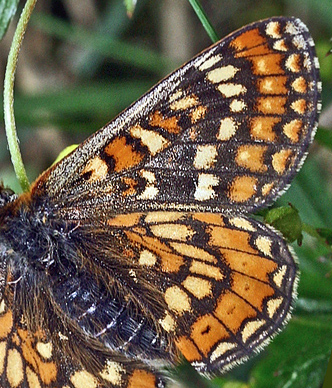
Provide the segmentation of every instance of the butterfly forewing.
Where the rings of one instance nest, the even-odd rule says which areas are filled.
[[[0,380],[2,388],[161,388],[166,385],[157,368],[177,361],[182,355],[201,373],[222,372],[261,349],[287,322],[296,293],[297,271],[290,249],[277,232],[244,214],[272,202],[286,188],[303,161],[316,129],[320,94],[318,64],[312,39],[303,23],[295,18],[276,17],[251,24],[233,33],[203,52],[166,78],[109,124],[86,140],[73,152],[41,175],[28,192],[17,199],[0,186]]]
[[[77,217],[75,208],[93,200],[94,206],[84,206],[84,214],[90,209],[118,213],[125,210],[160,209],[237,211],[242,210],[250,211],[276,198],[288,184],[300,165],[316,128],[319,93],[318,66],[311,37],[303,23],[296,19],[276,18],[250,25],[232,34],[195,58],[164,80],[130,108],[99,132],[82,144],[75,152],[52,169],[46,181],[42,178],[41,183],[49,197],[60,197],[64,202],[65,212]],[[68,207],[67,196],[73,207]]]

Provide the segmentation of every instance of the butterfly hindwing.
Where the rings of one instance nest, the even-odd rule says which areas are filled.
[[[138,285],[148,277],[157,284],[162,292],[165,311],[157,320],[165,332],[173,335],[176,346],[186,358],[201,372],[214,372],[227,369],[234,363],[238,362],[258,347],[262,347],[284,324],[288,316],[296,294],[296,266],[288,247],[282,238],[270,228],[258,222],[242,216],[228,217],[216,214],[168,212],[153,212],[145,214],[139,213],[116,216],[108,222],[112,233],[119,236],[122,245],[127,247],[127,252],[135,253],[130,255],[132,264],[131,275],[135,278]]]
[[[164,382],[158,374],[137,361],[131,361],[123,357],[91,348],[89,354],[87,345],[86,350],[78,349],[81,359],[78,363],[78,354],[64,351],[70,347],[75,348],[76,344],[70,344],[74,339],[60,332],[53,337],[41,331],[32,332],[26,327],[23,316],[18,320],[3,298],[0,304],[0,387],[17,388],[80,388],[84,387],[91,388],[164,388]],[[83,359],[85,350],[87,358]],[[60,341],[64,343],[59,345]]]

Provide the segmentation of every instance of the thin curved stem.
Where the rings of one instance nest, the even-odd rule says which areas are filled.
[[[219,39],[217,33],[208,19],[206,14],[198,0],[188,0],[202,24],[213,43],[217,42]]]
[[[21,47],[26,28],[37,0],[27,0],[24,8],[21,14],[13,39],[8,58],[4,83],[4,115],[5,127],[10,154],[14,169],[23,191],[28,191],[30,186],[20,151],[16,128],[14,112],[14,83],[19,51]]]

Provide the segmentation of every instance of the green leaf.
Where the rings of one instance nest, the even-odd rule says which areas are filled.
[[[60,161],[61,160],[75,149],[77,148],[78,144],[75,144],[68,146],[60,152],[56,159],[55,160],[53,164],[53,165]]]
[[[211,388],[220,388],[218,387],[227,388],[249,388],[248,384],[247,384],[243,382],[223,379],[224,378],[217,378],[213,380],[210,385]]]
[[[290,205],[288,206],[283,206],[276,208],[270,209],[265,215],[264,220],[271,225],[282,232],[283,236],[290,242],[297,240],[300,244],[302,240],[302,222],[297,209]]]
[[[12,19],[16,12],[17,7],[19,0],[2,0],[0,3],[0,40],[3,38]]]
[[[327,244],[332,245],[332,229],[328,228],[317,228],[316,230],[319,235],[325,240]]]
[[[131,18],[134,12],[137,2],[137,0],[124,0],[124,3],[126,7],[128,16],[129,17]]]
[[[301,388],[306,387],[315,388],[319,388],[323,381],[332,347],[332,314],[319,315],[310,315],[293,318],[285,331],[274,340],[269,346],[267,350],[268,356],[257,365],[253,370],[251,374],[251,381],[250,387],[261,388],[271,387],[276,388]]]

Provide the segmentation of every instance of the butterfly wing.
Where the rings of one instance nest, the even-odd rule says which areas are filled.
[[[297,269],[291,253],[284,240],[275,231],[259,222],[240,216],[228,217],[217,214],[205,213],[153,212],[144,214],[119,215],[109,220],[108,224],[112,232],[121,240],[121,244],[137,254],[131,258],[132,266],[131,275],[135,277],[144,299],[144,278],[138,274],[141,269],[155,283],[162,292],[165,309],[157,320],[165,332],[175,338],[175,344],[188,361],[192,363],[198,371],[203,373],[223,371],[244,359],[267,343],[271,338],[288,320],[290,309],[296,295]]]
[[[14,387],[29,388],[33,387],[46,388],[58,388],[62,387],[71,388],[161,388],[165,386],[163,381],[159,376],[158,372],[154,371],[144,365],[107,352],[86,346],[84,355],[90,357],[79,361],[77,356],[80,352],[71,353],[77,344],[66,344],[75,340],[73,335],[67,336],[60,332],[52,335],[41,331],[32,332],[24,325],[24,316],[19,321],[6,301],[2,299],[0,306],[0,387]],[[86,369],[82,368],[85,364]],[[71,351],[67,352],[69,347]]]
[[[130,211],[165,209],[217,211],[250,211],[272,201],[286,188],[303,161],[317,125],[317,114],[320,89],[318,66],[312,39],[303,23],[297,19],[279,17],[251,24],[230,35],[202,53],[165,79],[103,129],[93,135],[71,154],[41,176],[31,191],[37,196],[46,196],[57,204],[57,210],[65,217],[81,219],[103,214]]]

